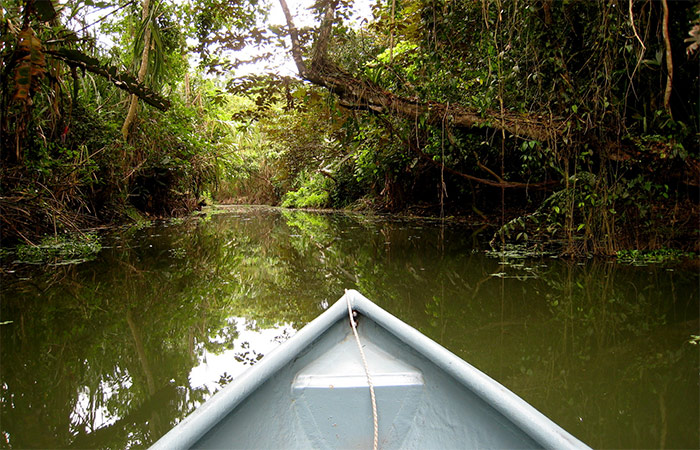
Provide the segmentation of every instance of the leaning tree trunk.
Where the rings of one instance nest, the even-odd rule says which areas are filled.
[[[150,26],[146,23],[149,19],[149,8],[150,0],[143,0],[142,21],[145,25],[144,40],[144,45],[141,57],[141,62],[137,76],[138,83],[142,83],[144,81],[147,71],[150,47],[151,33]],[[138,103],[138,97],[133,94],[130,97],[130,102],[129,109],[121,130],[124,141],[127,140],[130,128],[137,115]]]
[[[343,106],[353,109],[361,109],[381,113],[387,113],[408,118],[425,117],[429,123],[442,123],[445,117],[450,117],[454,126],[467,128],[482,127],[505,131],[517,136],[544,141],[555,139],[562,135],[564,128],[564,121],[555,118],[509,112],[488,111],[484,113],[474,108],[468,108],[398,96],[384,90],[376,84],[366,79],[358,79],[337,66],[326,57],[336,10],[339,0],[328,0],[323,20],[314,43],[311,62],[307,64],[303,59],[297,30],[285,0],[279,0],[287,21],[292,44],[292,55],[301,77],[312,83],[325,87],[338,96]]]
[[[317,32],[311,59],[308,64],[304,59],[298,32],[285,0],[279,0],[286,19],[292,46],[291,52],[301,78],[327,89],[338,96],[341,105],[348,108],[389,114],[410,119],[423,118],[429,123],[439,125],[449,116],[452,126],[467,128],[487,128],[512,134],[519,137],[548,143],[561,142],[566,135],[566,121],[561,118],[534,114],[524,114],[505,110],[499,111],[481,111],[477,109],[400,96],[386,91],[372,81],[355,77],[332,62],[327,56],[327,49],[331,39],[331,33],[339,0],[325,0],[326,7],[323,19]],[[486,180],[445,168],[454,174],[480,183],[500,187],[511,188],[536,187],[531,183],[510,182],[495,176],[495,180]],[[700,177],[696,168],[700,166],[698,159],[687,157],[682,172],[683,182],[691,186],[700,186]],[[608,160],[635,160],[635,154],[617,143],[607,142],[608,151],[600,154]],[[665,102],[670,115],[670,95],[672,83],[672,66],[668,39],[664,39],[667,50],[667,69],[669,73],[666,86]],[[551,1],[545,1],[545,21],[551,21]]]

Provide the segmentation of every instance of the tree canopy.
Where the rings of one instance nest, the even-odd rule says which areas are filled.
[[[444,215],[467,213],[500,225],[497,238],[530,246],[557,239],[572,253],[609,253],[632,246],[655,247],[688,242],[693,215],[697,213],[700,166],[698,159],[698,47],[700,43],[700,8],[694,3],[663,0],[592,2],[585,0],[521,0],[515,1],[397,0],[377,1],[364,21],[353,18],[358,5],[346,0],[320,0],[310,7],[299,27],[285,0],[279,0],[284,24],[268,23],[273,4],[262,0],[169,2],[164,0],[133,0],[115,4],[74,0],[60,6],[49,1],[28,0],[3,3],[0,60],[3,194],[0,200],[5,239],[31,240],[40,232],[75,229],[128,216],[131,210],[153,215],[185,214],[210,197],[296,206],[370,208]],[[255,71],[284,53],[295,63],[299,77]],[[658,224],[671,214],[674,223],[661,232]]]

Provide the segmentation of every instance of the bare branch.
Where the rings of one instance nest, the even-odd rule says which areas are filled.
[[[307,71],[306,66],[303,60],[302,49],[299,41],[298,32],[293,21],[293,18],[285,0],[279,0],[281,6],[286,19],[291,40],[292,48],[291,52],[299,73],[302,78],[307,78]]]
[[[315,43],[312,61],[312,67],[317,64],[323,64],[326,60],[328,46],[330,39],[335,17],[335,13],[339,0],[329,0],[326,5],[323,19]]]

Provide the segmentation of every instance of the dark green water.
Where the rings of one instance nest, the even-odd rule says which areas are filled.
[[[696,268],[636,267],[601,261],[580,263],[549,259],[504,261],[487,255],[473,228],[425,223],[243,208],[232,213],[135,230],[109,239],[97,260],[77,265],[43,268],[17,267],[15,273],[2,273],[0,313],[0,326],[0,446],[16,448],[120,448],[148,446],[214,392],[340,297],[344,288],[354,288],[491,376],[591,446],[610,448],[700,448],[700,349],[688,341],[699,334],[699,278]]]

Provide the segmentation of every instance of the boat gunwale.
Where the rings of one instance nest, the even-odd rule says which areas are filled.
[[[325,331],[347,315],[347,308],[344,296],[315,319],[310,322],[286,341],[281,344],[224,388],[215,394],[163,436],[150,448],[156,450],[189,449],[252,393],[286,365],[298,358],[299,354],[321,337]]]
[[[331,327],[347,316],[347,300],[351,305],[352,309],[367,317],[441,369],[479,397],[545,448],[590,448],[580,441],[502,385],[437,343],[375,304],[355,290],[346,290],[344,295],[324,312],[238,377],[230,384],[210,398],[158,440],[150,449],[189,449],[244,400],[282,368],[293,361]]]
[[[356,298],[351,299],[353,308],[366,315],[379,325],[458,381],[513,423],[545,448],[560,449],[585,449],[590,448],[554,422],[531,405],[501,384],[436,342],[375,304],[358,292],[350,289],[345,293]]]

